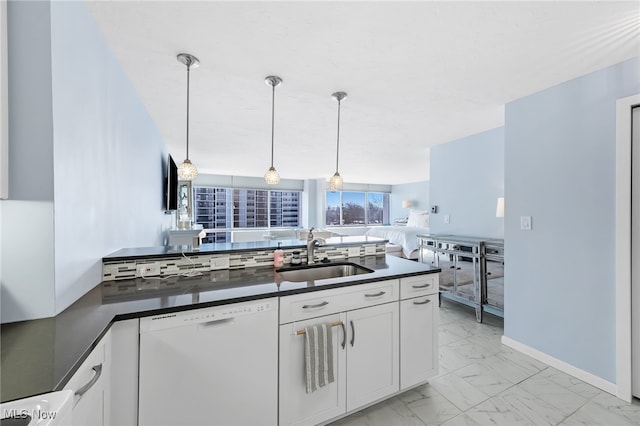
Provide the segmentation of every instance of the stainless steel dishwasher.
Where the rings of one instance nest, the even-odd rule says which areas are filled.
[[[142,318],[140,323],[139,410],[139,425],[277,425],[278,335],[278,298],[260,300],[165,314]]]

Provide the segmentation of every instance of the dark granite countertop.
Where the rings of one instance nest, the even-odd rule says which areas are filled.
[[[168,255],[196,255],[222,253],[264,250],[275,250],[280,243],[282,249],[290,249],[301,248],[306,249],[306,240],[294,239],[296,240],[265,240],[244,242],[203,244],[197,249],[186,246],[166,246],[135,248],[127,248],[121,249],[104,257],[103,260],[109,262],[116,261],[165,257]],[[383,243],[389,241],[378,237],[360,236],[336,236],[324,239],[323,246],[342,246]]]
[[[282,281],[273,267],[251,268],[213,271],[194,277],[176,277],[162,280],[154,279],[140,279],[104,282],[94,288],[57,316],[50,318],[4,324],[0,327],[1,349],[1,368],[0,401],[7,401],[62,389],[69,379],[114,321],[141,317],[158,314],[286,295],[364,283],[386,279],[439,272],[441,270],[428,265],[391,256],[372,256],[346,259],[375,271],[367,274],[305,282],[294,282]]]

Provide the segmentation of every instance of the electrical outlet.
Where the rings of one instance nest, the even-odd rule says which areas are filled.
[[[136,277],[143,277],[158,276],[161,274],[160,269],[160,262],[153,262],[151,263],[140,264],[136,265]]]
[[[210,270],[218,270],[229,269],[230,261],[229,256],[223,256],[221,257],[217,257],[211,258],[210,263]]]
[[[450,222],[450,215],[446,214],[448,215],[444,215],[444,222],[445,224],[449,224]]]

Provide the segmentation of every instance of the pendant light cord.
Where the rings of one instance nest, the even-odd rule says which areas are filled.
[[[275,89],[276,83],[272,84],[272,123],[271,121],[272,126],[271,137],[272,135],[271,148],[271,167],[273,167],[274,151],[274,124],[275,106],[274,108],[275,102]]]
[[[336,160],[336,174],[338,171],[339,149],[340,128],[340,109],[341,101],[342,100],[338,99],[338,106],[337,135],[337,139]]]
[[[188,161],[189,157],[189,103],[190,81],[190,64],[187,64],[187,93],[186,122],[186,158]]]

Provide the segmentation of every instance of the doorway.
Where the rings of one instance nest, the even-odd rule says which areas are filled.
[[[632,263],[639,264],[632,256],[632,244],[639,248],[640,238],[632,236],[632,198],[638,203],[633,215],[638,219],[633,221],[635,226],[634,230],[640,237],[640,188],[635,184],[637,196],[632,197],[632,169],[635,162],[636,179],[640,179],[640,160],[633,161],[632,149],[634,109],[640,106],[640,93],[616,100],[616,173],[615,196],[615,270],[616,292],[616,396],[630,403],[640,384],[640,378],[633,377],[640,374],[640,300],[640,269],[635,276],[639,283],[635,285],[636,291],[632,293]],[[635,137],[637,141],[640,128],[636,115]],[[640,248],[633,251],[636,256],[640,256]],[[634,150],[640,159],[640,148]],[[635,146],[640,147],[640,143],[636,142]]]

